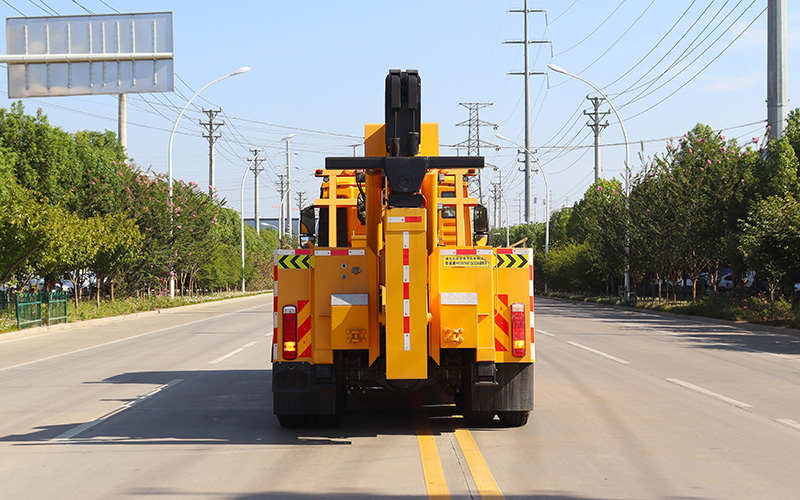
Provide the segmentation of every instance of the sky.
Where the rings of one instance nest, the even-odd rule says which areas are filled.
[[[253,150],[270,144],[259,180],[261,217],[277,217],[279,202],[277,175],[286,173],[286,135],[295,134],[290,141],[293,190],[306,192],[306,200],[317,195],[319,184],[312,174],[330,156],[350,156],[363,137],[363,124],[384,121],[384,80],[389,69],[418,69],[422,83],[422,122],[439,122],[440,155],[467,154],[452,146],[467,140],[469,111],[462,103],[492,103],[480,109],[479,120],[497,125],[480,127],[480,140],[500,146],[480,149],[489,166],[482,173],[485,192],[492,181],[501,183],[512,225],[520,221],[524,175],[516,146],[495,137],[495,132],[524,143],[524,77],[507,73],[524,69],[523,45],[502,42],[523,39],[523,13],[507,11],[522,8],[523,0],[409,0],[249,1],[2,0],[0,12],[6,17],[162,12],[173,12],[175,88],[174,92],[128,94],[128,154],[141,168],[166,174],[170,131],[179,113],[193,94],[205,85],[246,65],[253,70],[211,85],[194,100],[179,123],[173,146],[174,177],[208,186],[208,142],[200,122],[208,119],[201,109],[221,108],[222,136],[216,143],[216,186],[227,205],[239,211],[241,182],[245,177],[244,212],[251,219],[254,208],[253,174],[244,174]],[[528,0],[529,15],[529,39],[549,42],[530,44],[530,71],[545,73],[552,62],[602,88],[619,111],[629,137],[632,171],[638,172],[644,159],[665,152],[667,139],[680,137],[700,122],[743,144],[764,138],[766,123],[766,0]],[[551,72],[530,77],[531,144],[548,178],[553,210],[576,203],[594,180],[593,136],[583,111],[592,108],[586,97],[598,95],[580,80]],[[81,130],[117,130],[117,98],[112,95],[23,98],[26,111],[32,114],[40,107],[52,123],[70,132]],[[601,136],[602,178],[623,178],[625,153],[620,125],[611,114]],[[791,75],[800,62],[800,7],[791,0],[788,4],[788,62],[790,110],[800,85]],[[545,184],[540,172],[533,172],[534,220],[544,221]],[[9,108],[6,71],[0,72],[0,106]]]

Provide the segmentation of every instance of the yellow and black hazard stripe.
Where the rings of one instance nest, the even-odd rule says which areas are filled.
[[[496,268],[522,268],[528,266],[528,259],[527,255],[521,254],[496,254],[497,260]]]
[[[280,255],[277,264],[279,269],[308,269],[313,267],[313,259],[311,255]]]

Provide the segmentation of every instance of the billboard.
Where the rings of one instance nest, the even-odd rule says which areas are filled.
[[[174,85],[172,12],[154,13],[12,18],[6,20],[7,56],[0,56],[0,61],[8,64],[8,93],[10,98],[173,91]]]

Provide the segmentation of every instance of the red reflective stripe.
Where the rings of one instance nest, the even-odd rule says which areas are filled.
[[[476,255],[476,250],[474,249],[456,249],[456,255]]]
[[[502,333],[508,335],[509,331],[508,326],[508,322],[503,316],[499,314],[495,316],[495,323]]]
[[[499,300],[504,306],[508,307],[508,294],[498,294],[497,296]]]
[[[295,250],[295,255],[311,255],[312,251],[311,249],[299,249]]]
[[[410,284],[408,283],[403,283],[403,295],[404,299],[406,299],[410,297]]]
[[[420,216],[406,216],[405,218],[405,222],[407,223],[418,222],[422,222],[422,217]]]
[[[501,352],[506,352],[507,350],[505,346],[496,338],[495,339],[495,350]]]
[[[410,318],[408,317],[404,317],[404,333],[410,333]]]
[[[410,265],[410,257],[409,253],[407,249],[404,249],[403,254],[403,261],[402,265],[406,266]]]
[[[513,249],[511,248],[497,248],[495,249],[497,254],[511,254],[513,253]]]
[[[344,249],[333,249],[329,252],[331,252],[331,256],[339,256],[348,255],[348,250]]]

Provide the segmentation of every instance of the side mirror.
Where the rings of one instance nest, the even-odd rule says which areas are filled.
[[[315,210],[314,206],[309,206],[302,209],[300,215],[300,234],[309,237],[313,237],[315,233],[316,219],[315,214]]]
[[[476,234],[487,234],[489,231],[488,215],[488,211],[486,207],[482,205],[476,205],[473,209],[473,232]]]

